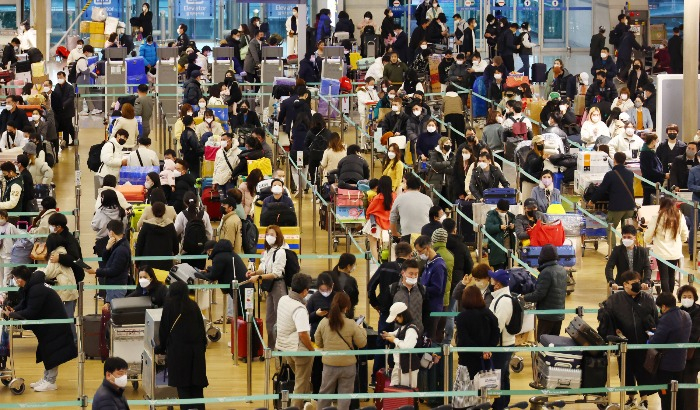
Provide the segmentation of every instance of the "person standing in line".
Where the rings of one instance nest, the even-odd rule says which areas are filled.
[[[392,209],[390,214],[391,232],[394,237],[400,237],[402,241],[409,242],[411,234],[421,232],[421,228],[429,222],[428,217],[428,213],[433,204],[432,200],[426,195],[420,192],[420,180],[414,176],[407,174],[404,178],[403,189],[404,193],[398,196],[392,205]]]
[[[116,410],[129,410],[129,406],[126,398],[123,394],[128,383],[128,364],[124,359],[117,357],[110,357],[105,360],[103,368],[104,378],[100,386],[95,393],[92,402],[92,410],[101,410],[105,409]]]
[[[509,287],[509,275],[507,271],[503,269],[495,271],[487,271],[491,281],[493,301],[491,302],[490,309],[496,317],[498,322],[499,346],[504,347],[515,346],[515,336],[509,333],[506,327],[512,319],[513,311],[513,307]],[[510,390],[510,363],[513,353],[511,352],[495,352],[492,356],[493,365],[495,369],[501,369],[501,389]],[[502,410],[507,407],[510,402],[510,396],[501,396],[494,401],[493,405],[493,409]]]
[[[692,321],[692,325],[689,340],[690,343],[696,343],[700,341],[700,305],[697,304],[698,298],[697,290],[691,285],[683,285],[678,291],[677,296],[681,305],[680,309],[688,313]],[[698,372],[700,369],[700,353],[697,353],[697,349],[688,349],[686,360],[685,367],[679,380],[682,383],[696,383],[698,378]],[[683,389],[678,393],[677,406],[678,409],[693,409],[698,408],[698,389]]]
[[[74,86],[67,82],[65,72],[59,71],[57,74],[57,83],[52,92],[50,100],[52,109],[54,113],[57,127],[57,131],[63,134],[63,138],[66,145],[71,142],[71,138],[75,139],[75,129],[73,125],[73,118],[75,115],[75,91]]]
[[[629,218],[633,218],[636,205],[633,194],[634,173],[625,166],[627,157],[624,152],[618,151],[613,155],[614,163],[613,169],[605,174],[601,183],[592,198],[587,204],[592,207],[596,202],[604,200],[604,198],[610,198],[606,220],[614,229],[622,221]],[[615,195],[609,195],[612,193],[619,193]],[[625,191],[628,195],[622,195]]]
[[[589,55],[592,60],[594,64],[599,57],[602,50],[605,46],[605,42],[606,38],[605,36],[606,28],[603,26],[599,26],[598,33],[593,35],[591,38],[589,49]]]
[[[518,53],[521,59],[522,63],[522,68],[518,71],[529,77],[530,73],[530,57],[532,53],[533,48],[537,46],[537,45],[531,42],[530,30],[530,26],[528,22],[523,22],[520,27],[521,31],[519,35],[518,43],[517,47],[518,49]]]
[[[665,260],[670,264],[676,266],[680,266],[680,261],[683,257],[683,243],[688,240],[689,231],[684,219],[682,212],[677,208],[675,200],[668,197],[661,197],[659,203],[659,209],[658,214],[653,216],[649,222],[648,227],[644,234],[645,243],[651,244],[651,248],[654,254]],[[666,263],[658,263],[658,267],[661,284],[662,292],[673,292],[675,285],[675,269],[670,268]]]
[[[135,116],[141,116],[142,120],[142,138],[149,136],[151,129],[151,119],[153,111],[154,102],[152,97],[147,94],[149,89],[147,84],[140,84],[138,87],[137,98],[134,104],[134,112]]]
[[[673,27],[673,35],[668,41],[668,50],[670,57],[671,65],[671,69],[672,73],[677,74],[683,74],[683,39],[680,35],[680,29],[677,27]]]
[[[527,302],[537,302],[537,310],[561,309],[565,309],[565,303],[568,275],[564,268],[558,264],[558,255],[556,247],[548,244],[542,248],[538,261],[538,269],[540,273],[534,291],[530,293],[523,295],[523,299]],[[542,315],[538,316],[538,324],[536,332],[536,340],[540,340],[541,335],[545,334],[558,336],[561,332],[561,327],[564,316],[563,314],[555,314],[551,315]]]
[[[107,225],[109,237],[106,247],[105,253],[103,254],[104,266],[96,270],[92,268],[86,270],[87,273],[101,277],[105,277],[105,285],[127,285],[131,263],[131,251],[128,240],[124,235],[124,223],[120,220],[112,220]],[[120,289],[115,290],[106,290],[105,305],[109,304],[114,298],[121,298],[126,296],[126,290]]]
[[[298,8],[296,5],[292,10],[292,15],[288,17],[285,23],[286,33],[287,31],[288,55],[297,54],[298,36],[297,22],[298,12]]]
[[[424,304],[427,304],[431,312],[439,312],[443,311],[443,303],[448,277],[448,271],[446,263],[442,256],[435,251],[430,237],[421,234],[414,242],[414,249],[418,254],[418,258],[426,263],[421,278],[421,283],[426,289]],[[437,327],[439,321],[437,317],[429,317],[425,325],[425,334],[431,339],[436,340]],[[442,339],[441,335],[438,339]]]

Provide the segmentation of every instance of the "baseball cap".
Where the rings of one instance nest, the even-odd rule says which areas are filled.
[[[508,286],[509,282],[509,275],[507,271],[503,269],[500,269],[496,271],[495,272],[490,270],[488,272],[488,276],[499,282],[505,286]]]
[[[529,198],[524,201],[524,208],[527,209],[533,208],[537,208],[537,204],[535,200],[533,198]]]
[[[407,310],[408,310],[408,308],[406,304],[402,302],[395,302],[390,308],[389,316],[387,318],[386,322],[389,323],[393,323],[395,320],[397,315],[402,313]]]

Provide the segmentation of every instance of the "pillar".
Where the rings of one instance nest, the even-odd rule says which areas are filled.
[[[700,23],[700,2],[696,1],[684,1],[684,17],[683,24],[687,29],[683,31],[683,88],[687,91],[683,97],[682,134],[685,141],[692,141],[696,131],[699,127],[698,122],[698,42],[699,38],[697,28]]]
[[[31,0],[30,5],[31,14],[35,18],[31,23],[36,30],[37,34],[37,48],[43,52],[47,59],[50,58],[48,37],[49,39],[49,28],[50,20],[48,16],[50,12],[50,7],[46,7],[47,1],[39,0]]]

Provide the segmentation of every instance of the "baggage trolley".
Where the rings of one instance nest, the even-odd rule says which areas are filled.
[[[144,344],[145,332],[144,324],[133,324],[117,325],[110,319],[110,338],[110,356],[123,358],[128,363],[127,376],[127,380],[130,381],[134,390],[138,389],[141,380],[142,368],[142,348]]]
[[[523,324],[521,331],[516,337],[516,345],[525,347],[536,346],[536,340],[534,344],[528,340],[520,344],[517,344],[518,340],[517,336],[521,336],[526,335],[530,332],[536,330],[535,321],[535,315],[525,313]],[[510,361],[510,369],[515,373],[521,373],[525,366],[523,356],[516,354],[514,354]],[[536,310],[536,304],[529,302],[523,302],[523,307],[525,312]]]
[[[213,312],[212,303],[213,297],[212,293],[213,289],[209,288],[210,289],[195,289],[194,298],[203,314],[205,319],[205,325],[207,337],[211,342],[216,342],[221,339],[222,333],[218,327],[214,326],[214,322],[212,318]],[[211,282],[199,278],[195,281],[197,285],[208,284]],[[204,316],[204,310],[208,311]]]
[[[598,250],[599,242],[608,240],[608,230],[606,225],[602,224],[586,215],[583,215],[583,223],[581,231],[581,245],[582,251],[581,256],[585,256],[586,245],[592,243],[595,250]],[[600,219],[606,219],[608,202],[599,202],[592,208],[586,207],[587,211],[593,214]]]
[[[335,210],[335,218],[333,218],[333,225],[328,228],[333,230],[332,238],[333,240],[333,251],[336,252],[341,238],[345,238],[349,235],[358,238],[364,237],[361,231],[366,222],[364,205],[338,205],[337,191],[333,194],[332,203]],[[342,231],[343,224],[347,228],[347,232]]]
[[[16,370],[14,358],[13,333],[15,326],[10,325],[8,326],[0,326],[0,340],[1,344],[0,351],[4,346],[8,351],[6,356],[0,356],[0,381],[4,386],[8,387],[14,395],[22,395],[26,388],[24,379],[17,377],[15,370]]]

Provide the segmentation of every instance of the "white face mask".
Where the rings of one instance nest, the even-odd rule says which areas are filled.
[[[434,133],[436,131],[436,127],[434,126],[429,126],[426,128],[429,133]]]
[[[117,387],[122,388],[126,387],[128,382],[127,375],[125,374],[119,377],[115,377],[114,382],[114,383]]]
[[[416,111],[418,110],[414,111],[413,112],[416,117],[420,116],[421,112],[422,114],[422,110],[420,111]]]
[[[282,194],[283,192],[283,187],[279,186],[280,185],[276,185],[271,187],[271,191],[272,193],[277,195],[278,194]]]
[[[634,134],[634,129],[632,128],[626,128],[625,130],[625,134],[629,136],[635,135]]]
[[[276,237],[271,235],[266,235],[265,238],[268,245],[273,246],[276,242]]]
[[[396,153],[390,151],[387,155],[389,159],[394,159],[396,157]]]
[[[591,117],[591,121],[595,123],[599,122],[600,120],[600,115],[592,115]]]
[[[502,78],[502,74],[498,73],[499,74],[494,74],[494,79],[499,80]]]
[[[144,184],[145,188],[150,189],[152,186],[153,188],[153,182],[149,180],[146,180]]]
[[[206,118],[205,121],[206,123],[211,124],[213,122],[213,118]]]
[[[456,64],[459,65],[463,65],[464,63],[464,61],[462,60],[456,60]]]
[[[33,115],[32,116],[32,120],[36,122],[40,120],[40,115],[35,114]]]
[[[139,284],[142,288],[146,288],[150,285],[151,281],[150,279],[146,278],[139,278]]]
[[[605,59],[607,57],[607,53],[601,53],[600,55],[602,59]]]
[[[83,46],[81,45],[77,45],[76,48],[77,50],[82,52],[83,48]]]
[[[481,169],[486,169],[488,166],[488,164],[484,162],[479,162],[478,165]]]
[[[446,216],[448,215],[444,214],[439,218],[439,222],[441,223],[448,217]]]
[[[65,79],[60,78],[60,79],[57,80],[58,84],[63,84],[65,83]]]
[[[462,153],[463,160],[466,161],[470,159],[471,155],[468,153]]]
[[[424,50],[427,49],[427,44],[422,44],[421,43],[420,48]]]
[[[422,261],[426,261],[428,260],[428,256],[424,254],[419,254],[419,259],[424,260]]]
[[[626,100],[628,99],[628,95],[626,94],[621,94],[620,96],[621,100],[625,101]]]
[[[417,284],[418,282],[418,278],[405,278],[406,284],[413,286]]]
[[[49,227],[50,233],[56,233],[56,227],[51,225]]]
[[[399,107],[397,106],[392,106],[392,111],[395,112],[399,112]]]
[[[694,299],[690,298],[685,298],[681,299],[681,305],[686,308],[690,308],[695,304]]]
[[[559,105],[559,108],[561,112],[566,112],[567,108],[567,106],[565,105]]]
[[[496,118],[497,123],[502,124],[504,120],[503,121],[503,117],[499,116],[497,117]]]
[[[173,176],[176,177],[176,178],[181,176],[183,174],[180,171],[176,170],[173,171]]]
[[[327,298],[328,297],[331,295],[332,291],[328,291],[326,292],[320,291],[320,293],[322,296]]]
[[[201,108],[205,108],[206,107],[206,103],[202,102],[201,102],[197,105]]]
[[[626,247],[630,247],[634,244],[634,240],[633,239],[629,239],[623,238],[622,240],[622,244]]]
[[[193,116],[193,112],[187,112],[188,117],[189,116]]]

